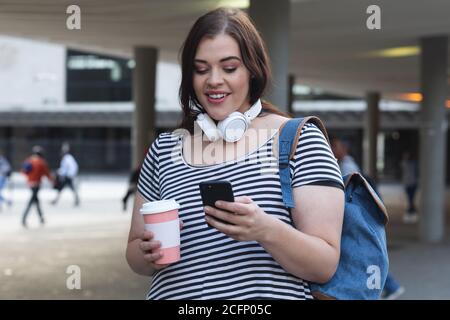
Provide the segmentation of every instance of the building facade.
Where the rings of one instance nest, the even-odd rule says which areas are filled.
[[[132,82],[133,60],[73,50],[58,45],[7,37],[0,37],[0,150],[11,160],[15,170],[19,169],[22,162],[29,153],[33,145],[38,144],[44,147],[50,166],[55,169],[58,165],[62,142],[69,142],[73,153],[79,162],[81,172],[124,172],[131,169],[131,133],[133,106],[132,99]],[[404,151],[418,156],[419,128],[419,118],[418,105],[382,100],[380,107],[381,111],[378,158],[377,165],[381,180],[397,182],[400,178],[400,161]],[[362,164],[362,144],[365,101],[358,99],[297,90],[293,105],[295,116],[317,115],[323,120],[332,135],[344,137],[351,142],[352,153],[358,163]],[[178,87],[180,80],[179,68],[176,64],[159,63],[157,73],[156,127],[158,132],[175,129],[181,119],[178,97]],[[447,163],[447,181],[450,181],[450,167]]]

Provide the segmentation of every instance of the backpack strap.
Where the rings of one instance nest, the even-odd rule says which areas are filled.
[[[291,184],[292,181],[289,168],[289,161],[294,158],[301,132],[305,124],[309,122],[314,124],[322,131],[329,144],[329,140],[327,132],[322,122],[318,117],[310,116],[310,117],[290,119],[281,125],[280,130],[278,149],[279,156],[278,159],[281,188],[284,205],[288,208],[295,208],[295,204],[293,198]]]

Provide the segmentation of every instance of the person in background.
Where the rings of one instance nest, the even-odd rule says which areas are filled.
[[[35,204],[38,212],[41,224],[45,223],[44,217],[40,206],[40,202],[38,196],[42,179],[45,175],[51,182],[54,182],[54,179],[51,174],[47,163],[44,158],[43,148],[39,146],[34,146],[32,149],[32,155],[25,160],[22,167],[22,171],[26,176],[28,185],[31,191],[31,197],[23,214],[22,220],[22,224],[26,229],[27,227],[26,219],[30,210],[32,205]]]
[[[381,195],[378,189],[377,183],[369,176],[364,174],[357,163],[351,155],[351,145],[348,140],[336,137],[332,137],[330,140],[332,150],[334,154],[338,161],[342,176],[345,176],[352,173],[357,172],[361,173],[381,199]]]
[[[416,223],[418,219],[418,214],[414,202],[415,195],[417,190],[418,182],[418,167],[417,162],[408,151],[403,154],[401,165],[402,173],[402,182],[404,186],[407,197],[408,203],[408,208],[403,217],[403,223]]]
[[[142,163],[144,162],[147,155],[148,150],[148,146],[142,154],[142,159],[138,165],[132,170],[129,176],[128,187],[126,192],[123,198],[122,199],[123,211],[125,212],[127,209],[127,204],[129,197],[135,194],[137,190],[138,183],[140,172],[142,167]]]
[[[355,172],[361,172],[360,168],[352,156],[350,156],[351,145],[347,140],[341,139],[337,137],[333,137],[331,140],[331,147],[334,154],[338,161],[341,172],[343,176]],[[405,288],[396,280],[390,272],[389,272],[387,276],[381,299],[386,300],[392,300],[396,299],[400,296],[405,292]],[[381,197],[376,184],[368,177],[364,176],[368,181],[373,188],[378,194]]]
[[[2,193],[3,190],[11,173],[11,166],[7,159],[3,156],[2,150],[0,150],[0,210],[2,210],[2,203],[6,202],[5,203],[9,206],[13,203],[9,200],[5,199]]]
[[[127,210],[127,204],[129,197],[135,193],[137,189],[137,186],[141,167],[139,166],[139,167],[134,169],[130,174],[128,188],[125,195],[122,199],[123,208],[123,212]]]
[[[350,154],[350,144],[347,140],[338,138],[334,136],[331,140],[331,147],[334,154],[338,161],[339,166],[342,174],[344,176],[354,172],[361,172],[360,168],[354,159]]]
[[[62,156],[59,168],[57,172],[59,181],[59,186],[56,188],[57,192],[56,198],[50,203],[54,205],[58,202],[62,190],[67,186],[71,189],[74,195],[74,206],[79,206],[80,200],[77,191],[75,187],[74,181],[78,173],[78,163],[70,152],[70,148],[69,144],[65,143],[62,145],[61,152]]]

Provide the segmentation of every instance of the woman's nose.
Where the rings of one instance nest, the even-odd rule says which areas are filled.
[[[208,77],[207,82],[209,86],[215,87],[223,83],[223,78],[221,72],[219,71],[212,70],[210,74],[210,77]]]

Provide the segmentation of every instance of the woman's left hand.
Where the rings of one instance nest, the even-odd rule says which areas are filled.
[[[236,197],[234,202],[218,201],[215,204],[216,208],[205,206],[205,217],[208,224],[234,239],[238,241],[262,241],[270,228],[272,217],[264,212],[250,197],[245,196],[241,197]],[[229,223],[229,224],[216,220],[219,219]]]

